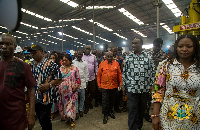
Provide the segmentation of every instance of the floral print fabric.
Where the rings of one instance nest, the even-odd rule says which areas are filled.
[[[76,108],[75,103],[78,97],[78,89],[77,90],[76,92],[73,92],[73,87],[78,86],[78,87],[79,88],[81,84],[79,72],[77,68],[78,67],[72,66],[68,69],[67,69],[63,66],[61,66],[60,69],[61,72],[63,77],[63,81],[59,87],[59,93],[60,97],[59,106],[59,112],[62,120],[67,120],[66,117],[75,120],[76,114]]]
[[[199,123],[200,123],[199,113],[200,107],[199,101],[200,91],[200,74],[196,69],[196,64],[191,65],[189,68],[185,69],[184,70],[184,66],[175,59],[172,63],[165,61],[161,67],[159,72],[156,77],[154,93],[153,96],[154,102],[159,102],[163,105],[161,105],[160,115],[161,121],[161,125],[163,129],[173,130],[178,129],[184,129],[195,130],[200,129]]]

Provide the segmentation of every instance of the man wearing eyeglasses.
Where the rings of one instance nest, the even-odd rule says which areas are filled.
[[[35,123],[34,114],[35,116],[35,91],[34,87],[36,84],[35,80],[31,71],[31,69],[29,65],[21,60],[13,56],[14,55],[14,51],[16,47],[16,39],[12,36],[8,34],[2,34],[4,35],[0,35],[0,54],[1,58],[0,63],[0,129],[5,130],[24,130],[27,126],[27,120],[25,102],[25,95],[24,90],[26,85],[30,106],[30,110],[28,114],[28,129],[31,130],[33,127]]]
[[[154,86],[154,73],[155,75],[154,68],[154,64],[152,59],[151,56],[142,49],[143,41],[142,39],[137,38],[132,41],[132,46],[133,52],[126,56],[126,59],[124,63],[123,70],[123,76],[124,86],[126,87],[127,91],[128,105],[129,109],[128,120],[129,130],[141,130],[141,129],[143,125],[143,119],[147,103],[148,96],[150,88],[150,87]]]
[[[97,76],[97,81],[98,85],[101,90],[102,94],[102,110],[104,115],[103,124],[106,124],[108,120],[108,116],[109,116],[114,119],[115,119],[115,117],[113,113],[113,108],[117,92],[118,92],[118,81],[119,83],[119,89],[121,89],[122,85],[122,75],[120,67],[118,63],[118,62],[113,60],[113,53],[110,51],[106,53],[106,60],[100,63]]]

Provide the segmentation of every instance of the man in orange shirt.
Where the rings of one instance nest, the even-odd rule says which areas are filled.
[[[102,92],[102,108],[104,116],[103,123],[104,124],[106,124],[109,116],[114,119],[115,119],[115,116],[113,114],[113,107],[117,91],[118,91],[118,85],[120,90],[122,86],[122,75],[120,67],[118,62],[114,61],[113,58],[113,53],[109,51],[109,52],[106,53],[106,60],[100,63],[97,75],[97,81],[98,85]],[[118,83],[119,81],[119,85]]]

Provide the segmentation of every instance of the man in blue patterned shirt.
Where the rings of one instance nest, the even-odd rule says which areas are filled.
[[[42,47],[39,45],[32,45],[30,49],[28,49],[28,52],[31,52],[32,58],[35,60],[31,62],[32,72],[37,84],[35,87],[36,100],[35,109],[36,114],[39,120],[41,126],[43,130],[52,130],[52,125],[50,117],[51,117],[51,108],[53,100],[53,97],[52,97],[54,90],[55,86],[57,86],[62,80],[62,75],[57,64],[50,60],[44,57]]]
[[[143,40],[137,38],[132,41],[132,46],[133,52],[126,56],[126,59],[124,63],[123,70],[123,75],[124,87],[126,87],[127,93],[129,111],[128,120],[129,130],[141,130],[141,129],[143,125],[143,119],[146,107],[149,90],[152,85],[153,87],[154,81],[154,65],[153,61],[151,57],[148,53],[144,52],[142,48],[143,42]]]

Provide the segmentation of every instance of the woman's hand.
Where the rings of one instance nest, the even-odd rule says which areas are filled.
[[[161,128],[161,124],[160,117],[156,117],[152,118],[152,126],[154,130],[160,130]]]

